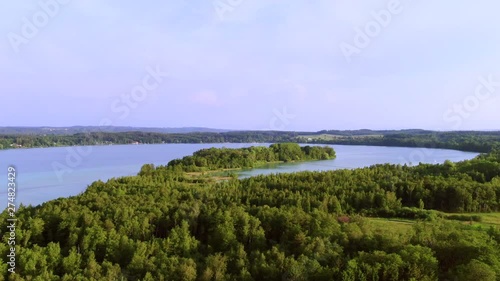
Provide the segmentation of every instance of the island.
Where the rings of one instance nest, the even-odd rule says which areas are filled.
[[[171,160],[167,166],[160,166],[156,167],[152,164],[144,164],[138,175],[145,175],[156,169],[171,172],[177,172],[178,178],[176,179],[186,182],[197,183],[227,180],[238,177],[235,171],[245,169],[250,169],[262,167],[272,164],[288,163],[308,161],[336,159],[336,155],[335,151],[332,147],[326,146],[301,146],[296,143],[279,143],[273,144],[268,147],[262,146],[255,146],[243,148],[210,148],[198,150],[191,155],[178,159]]]
[[[246,148],[235,149],[225,148],[216,148],[202,149],[196,152],[191,156],[186,156],[181,159],[176,159],[169,162],[168,167],[175,169],[179,169],[186,172],[193,172],[212,171],[234,169],[253,168],[272,163],[282,163],[303,161],[316,160],[323,160],[334,159],[336,156],[334,149],[328,146],[301,146],[296,143],[279,143],[273,144],[268,147],[260,146],[254,146]]]

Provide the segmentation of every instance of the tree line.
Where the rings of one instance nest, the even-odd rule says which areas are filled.
[[[10,134],[0,134],[0,149],[42,147],[86,145],[99,145],[139,143],[144,144],[179,143],[279,143],[288,142],[322,144],[366,145],[441,148],[484,153],[500,148],[500,132],[459,131],[453,132],[438,132],[418,130],[384,131],[357,130],[359,131],[322,131],[314,133],[271,131],[251,131],[215,132],[181,133],[169,134],[150,132],[101,132],[79,133],[70,135]],[[327,139],[318,137],[325,133],[334,135],[337,137]]]

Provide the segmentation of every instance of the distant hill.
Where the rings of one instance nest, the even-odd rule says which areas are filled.
[[[207,133],[218,133],[229,132],[232,130],[217,129],[198,127],[165,128],[145,127],[136,127],[114,126],[101,127],[95,126],[73,126],[69,127],[0,127],[0,134],[9,135],[17,134],[38,135],[46,134],[49,135],[72,135],[78,133],[103,132],[115,133],[135,131],[157,133],[192,133],[196,132]]]

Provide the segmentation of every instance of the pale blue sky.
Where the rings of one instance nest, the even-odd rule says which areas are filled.
[[[418,128],[431,129],[500,129],[500,2],[492,0],[461,1],[367,0],[194,0],[172,1],[65,0],[50,9],[46,27],[33,23],[38,31],[26,34],[26,17],[32,24],[35,14],[43,24],[44,9],[41,4],[56,0],[18,1],[1,1],[0,13],[0,126],[43,126],[98,125],[105,120],[113,125],[163,127],[197,126],[233,129],[279,129],[290,130],[357,129],[361,128],[382,129]],[[147,68],[169,73],[156,87],[152,87],[142,98],[126,103],[119,98],[129,94],[149,76]],[[381,10],[387,10],[392,18],[369,38],[370,42],[361,48],[355,42],[356,28],[365,29]],[[358,48],[359,52],[347,59],[342,51],[342,43]],[[489,88],[481,85],[479,77],[493,80]],[[389,5],[397,5],[397,13],[390,12]],[[283,117],[283,110],[289,115],[288,119]]]

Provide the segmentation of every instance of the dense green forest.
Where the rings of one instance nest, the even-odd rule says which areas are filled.
[[[44,134],[0,134],[0,149],[61,146],[125,144],[138,143],[144,144],[173,143],[264,143],[296,142],[301,143],[362,145],[417,147],[444,148],[475,152],[488,152],[495,148],[500,148],[500,132],[459,131],[455,132],[439,132],[418,130],[384,131],[360,130],[356,131],[322,131],[313,133],[273,131],[248,131],[214,132],[180,133],[168,134],[152,132],[100,132],[78,133],[70,135]]]
[[[398,165],[377,165],[362,169],[268,175],[242,179],[233,178],[228,181],[195,183],[182,169],[165,166],[144,165],[137,176],[113,179],[106,182],[97,181],[80,195],[51,201],[38,206],[23,206],[18,210],[16,232],[18,261],[15,274],[7,275],[7,263],[1,263],[2,278],[10,280],[327,280],[500,280],[500,229],[498,225],[481,223],[481,214],[500,211],[500,151],[495,150],[468,161],[411,167]],[[8,252],[6,232],[0,247],[4,261]],[[201,151],[200,155],[219,153],[226,155],[232,152],[222,149]],[[8,213],[0,214],[0,227],[6,230]]]
[[[169,162],[168,166],[173,169],[179,169],[186,172],[195,172],[211,170],[253,168],[263,164],[277,162],[288,162],[312,160],[323,160],[334,159],[336,156],[334,149],[330,147],[308,146],[301,146],[295,143],[280,143],[270,145],[269,148],[257,146],[247,148],[233,149],[225,148],[219,149],[217,148],[203,149],[196,152],[191,156],[186,156],[181,159],[176,159]]]

